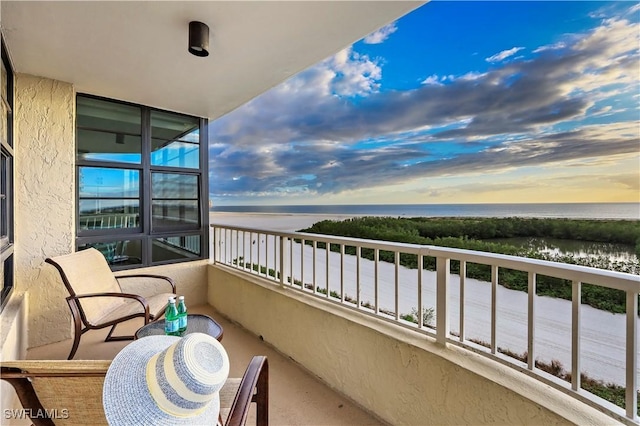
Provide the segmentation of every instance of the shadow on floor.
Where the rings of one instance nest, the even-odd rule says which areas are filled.
[[[189,308],[189,312],[208,315],[215,319],[224,329],[224,336],[221,342],[230,356],[230,377],[241,377],[253,355],[267,355],[270,369],[270,424],[275,425],[381,425],[380,421],[363,410],[341,395],[332,390],[288,358],[277,352],[254,335],[223,317],[207,304]],[[88,331],[82,338],[79,348],[74,359],[111,359],[131,341],[117,342],[103,342],[109,329]],[[27,359],[66,359],[72,343],[71,339],[30,349],[27,354]],[[133,334],[142,324],[141,319],[135,319],[118,325],[114,334]]]

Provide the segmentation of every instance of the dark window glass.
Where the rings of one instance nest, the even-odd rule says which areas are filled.
[[[138,170],[85,167],[79,167],[79,230],[122,228],[140,228],[140,182]]]
[[[14,194],[13,165],[14,158],[13,123],[14,87],[13,81],[14,77],[13,70],[6,49],[4,38],[0,36],[1,40],[0,81],[0,278],[1,282],[0,295],[0,307],[4,307],[13,289],[14,283],[14,263],[13,259],[14,227]]]
[[[3,151],[0,160],[0,219],[0,245],[4,246],[8,244],[9,223],[8,206],[8,201],[7,193],[9,176],[11,176],[10,159]]]
[[[140,172],[137,170],[94,167],[79,167],[79,194],[81,198],[85,197],[106,198],[139,198],[140,193],[139,189],[140,185]]]
[[[82,160],[107,161],[133,163],[141,163],[141,109],[137,107],[85,97],[77,96],[77,159]]]
[[[86,230],[124,228],[140,228],[140,223],[139,202],[136,200],[114,199],[107,200],[95,199],[84,199],[80,201],[80,211],[79,226],[80,230]]]
[[[172,141],[179,140],[194,143],[199,143],[199,119],[195,117],[191,117],[177,114],[159,111],[151,111],[151,137],[155,139],[160,139]]]
[[[8,82],[8,74],[3,61],[1,61],[2,65],[1,70],[1,91],[0,112],[2,115],[2,119],[0,119],[0,138],[11,146],[8,139],[8,132],[10,113],[10,108],[8,96],[8,89],[9,91]]]
[[[155,172],[152,179],[153,185],[153,190],[152,194],[154,199],[198,199],[198,176],[194,175],[174,173],[161,173]]]
[[[198,228],[200,224],[199,204],[198,199],[198,176],[192,175],[173,173],[156,173],[152,173],[152,224],[154,229],[162,229],[173,228],[186,229]]]
[[[136,135],[127,135],[120,133],[115,133],[99,130],[92,130],[78,129],[77,136],[78,143],[77,150],[77,159],[82,160],[105,161],[121,162],[137,164],[141,163],[141,137]]]
[[[199,166],[199,145],[197,144],[179,141],[169,141],[158,139],[152,139],[151,165],[156,166],[175,167],[197,169]]]
[[[141,109],[138,107],[89,97],[77,96],[77,123],[78,127],[88,129],[97,129],[119,133],[141,135]]]
[[[13,274],[14,270],[13,253],[7,257],[0,265],[2,269],[0,274],[5,284],[3,288],[3,298],[6,297],[13,286],[14,276]],[[11,286],[7,286],[7,282],[11,284]]]
[[[197,118],[157,111],[151,111],[151,136],[152,140],[151,153],[151,165],[156,166],[176,167],[185,168],[191,168],[195,169],[199,168],[199,142],[200,138],[199,119]]]
[[[187,259],[193,259],[201,257],[201,239],[200,235],[187,235],[185,236],[174,236],[157,238],[153,239],[152,248],[152,260],[154,263],[174,260]]]
[[[156,110],[148,107],[121,103],[87,95],[77,95],[77,188],[78,236],[76,242],[78,250],[94,247],[101,251],[114,269],[119,269],[202,258],[207,255],[208,218],[202,208],[207,186],[203,169],[207,164],[207,151],[200,148],[207,136],[206,119]]]
[[[100,251],[105,257],[109,264],[117,266],[122,265],[140,265],[142,262],[142,242],[139,240],[117,240],[119,241],[99,242],[83,244],[78,246],[78,251],[93,247]]]

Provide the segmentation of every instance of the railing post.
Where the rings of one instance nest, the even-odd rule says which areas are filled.
[[[344,244],[340,244],[340,295],[341,303],[345,301],[344,283],[345,271],[344,273],[345,265],[345,246]]]
[[[313,259],[312,266],[312,272],[313,276],[312,277],[313,293],[316,294],[318,289],[317,284],[316,278],[317,274],[316,268],[317,262],[318,261],[316,256],[317,254],[317,241],[313,239],[312,248],[312,255]],[[303,261],[301,262],[304,262],[304,258]]]
[[[448,258],[437,257],[436,264],[436,300],[436,338],[437,342],[444,345],[449,335],[449,315],[448,311],[449,293],[449,281],[450,259]]]
[[[637,412],[637,377],[636,373],[637,367],[637,324],[638,300],[638,293],[631,291],[627,291],[626,294],[626,395],[625,399],[626,411],[626,416],[634,421],[638,419]]]
[[[361,305],[361,246],[358,245],[356,248],[356,291],[357,293],[356,298],[357,308],[360,309]]]
[[[581,290],[581,282],[577,281],[572,281],[572,339],[571,350],[572,356],[571,375],[572,389],[575,391],[579,391],[581,384],[580,369],[580,327],[581,329],[580,318]]]
[[[497,291],[499,272],[497,265],[491,265],[491,353],[496,355],[497,349]]]
[[[395,287],[394,291],[395,295],[395,308],[394,306],[395,314],[395,320],[399,322],[400,316],[399,308],[400,309],[399,303],[400,295],[400,279],[399,275],[400,265],[400,252],[396,250],[394,260],[394,281]],[[418,318],[419,322],[422,321],[422,312],[419,307],[419,313]]]
[[[375,247],[374,252],[374,287],[375,295],[374,293],[375,307],[375,313],[379,315],[379,257],[379,249]]]
[[[417,301],[419,315],[418,318],[418,326],[421,330],[424,326],[423,314],[424,310],[423,301],[423,277],[424,257],[422,254],[418,254],[417,268],[418,298],[418,303]]]
[[[209,262],[212,263],[216,263],[216,228],[212,225],[210,226],[209,227]]]
[[[535,307],[536,285],[536,272],[528,272],[528,307],[527,320],[528,334],[527,351],[528,357],[527,362],[529,370],[533,370],[535,366],[535,328],[534,324],[535,320]]]
[[[285,237],[281,236],[280,239],[279,249],[280,259],[280,263],[279,267],[280,271],[280,277],[279,281],[282,286],[285,282],[285,269],[287,265],[287,259],[286,252],[287,246],[286,241],[289,240]],[[293,284],[293,273],[292,276],[292,280],[291,284]],[[276,238],[275,234],[273,238]]]
[[[459,263],[459,341],[464,343],[465,335],[465,329],[464,325],[465,317],[465,292],[466,270],[466,261],[460,260]]]
[[[304,257],[305,239],[301,239],[300,246],[300,273],[301,289],[303,290],[305,289],[304,276],[305,269],[304,266],[305,262]],[[290,284],[293,285],[295,284],[295,279],[293,271],[293,264],[294,266],[293,257],[293,243],[294,239],[291,237],[290,252],[290,260],[291,276],[291,280]]]

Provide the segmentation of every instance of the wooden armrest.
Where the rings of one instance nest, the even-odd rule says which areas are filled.
[[[15,389],[24,408],[30,408],[32,412],[57,407],[67,408],[70,419],[83,421],[89,419],[91,424],[105,424],[106,420],[102,408],[102,388],[105,376],[111,362],[110,360],[80,360],[76,361],[58,360],[38,360],[30,361],[21,360],[0,362],[0,378],[10,383]],[[254,356],[241,379],[229,378],[220,392],[221,416],[225,415],[228,408],[229,414],[226,419],[225,426],[238,426],[246,423],[252,401],[256,403],[256,426],[268,426],[268,364],[266,356]],[[52,419],[36,418],[31,419],[36,426],[48,426],[53,425]],[[217,421],[213,418],[212,425]]]
[[[61,377],[68,373],[72,374],[77,373],[83,373],[88,372],[105,375],[112,360],[76,360],[72,361],[64,360],[16,360],[14,361],[2,361],[0,364],[3,367],[16,368],[22,371],[21,377],[39,376],[45,373],[54,373]],[[2,376],[4,377],[4,370]]]
[[[66,424],[83,424],[106,425],[106,420],[102,407],[102,388],[105,375],[111,362],[107,360],[66,361],[58,360],[38,360],[30,361],[20,360],[18,361],[3,361],[0,365],[1,369],[0,378],[11,384],[16,391],[23,408],[29,409],[28,413],[43,413],[47,410]],[[50,426],[55,423],[45,416],[39,414],[30,419],[35,426]]]
[[[239,389],[231,406],[230,413],[225,423],[225,426],[239,426],[245,424],[248,416],[251,402],[255,402],[257,406],[256,415],[256,426],[268,426],[268,362],[266,356],[254,356],[244,374],[239,385]]]

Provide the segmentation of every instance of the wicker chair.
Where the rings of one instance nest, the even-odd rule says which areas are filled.
[[[112,327],[104,341],[133,340],[134,336],[112,336],[117,324],[133,318],[144,317],[144,325],[156,320],[162,316],[167,305],[168,298],[176,293],[175,284],[171,278],[163,276],[146,274],[126,275],[115,277],[103,255],[97,249],[92,248],[61,256],[46,259],[46,262],[56,267],[70,295],[66,299],[74,321],[74,340],[68,359],[72,359],[77,351],[81,336],[89,330]],[[165,287],[171,289],[171,293],[165,292],[156,283],[163,283]],[[155,292],[150,294],[145,287],[153,288]],[[146,286],[140,286],[142,280]]]
[[[7,361],[0,363],[0,379],[5,380],[13,386],[25,411],[35,426],[68,425],[107,425],[102,403],[102,392],[105,376],[111,361],[107,360],[94,361],[84,360],[59,361],[39,360],[37,361]],[[268,426],[268,365],[267,358],[263,356],[254,356],[242,378],[228,378],[220,393],[221,410],[219,419],[211,419],[211,425],[218,423],[227,426],[245,425],[248,419],[252,401],[256,404],[256,426]],[[12,410],[3,406],[5,415]]]

